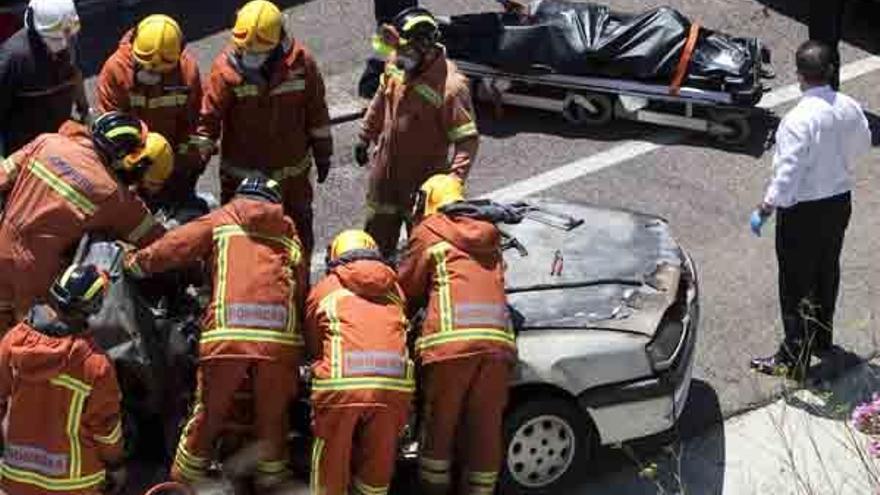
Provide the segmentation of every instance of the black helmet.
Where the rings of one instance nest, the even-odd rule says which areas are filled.
[[[115,165],[119,161],[126,156],[135,153],[144,146],[148,132],[145,123],[131,115],[121,112],[112,111],[100,115],[91,126],[91,134],[92,140],[98,150]]]
[[[77,312],[86,315],[94,314],[100,311],[103,299],[109,285],[109,279],[106,274],[100,271],[93,265],[78,265],[74,264],[67,268],[64,272],[54,283],[50,289],[50,296],[56,308],[63,313]]]
[[[434,46],[439,40],[440,35],[437,21],[433,14],[425,8],[419,7],[412,7],[399,13],[391,23],[399,35],[401,45],[414,44],[419,48],[426,49]]]
[[[251,177],[243,180],[238,187],[236,191],[236,195],[241,195],[256,198],[278,204],[282,202],[282,197],[280,185],[277,181],[260,177]]]

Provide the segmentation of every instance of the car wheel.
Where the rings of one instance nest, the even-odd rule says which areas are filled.
[[[506,415],[504,425],[506,451],[505,460],[500,479],[500,486],[502,495],[531,495],[565,493],[564,490],[584,480],[584,466],[591,460],[597,441],[590,418],[569,401],[557,398],[524,401],[514,406]]]

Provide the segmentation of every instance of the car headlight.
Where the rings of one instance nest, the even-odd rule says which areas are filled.
[[[655,371],[663,371],[672,366],[682,341],[682,337],[685,330],[685,326],[683,321],[675,319],[676,320],[664,320],[661,324],[652,341],[647,345],[646,349],[650,358]]]

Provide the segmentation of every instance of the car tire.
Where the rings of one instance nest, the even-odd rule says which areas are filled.
[[[504,422],[504,461],[499,482],[500,494],[505,495],[537,495],[567,493],[568,489],[584,481],[586,471],[584,467],[591,461],[598,442],[594,428],[588,414],[581,411],[573,402],[560,398],[548,397],[521,401],[508,410]]]

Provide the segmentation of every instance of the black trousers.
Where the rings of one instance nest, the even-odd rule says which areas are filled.
[[[810,0],[809,24],[809,39],[826,43],[832,48],[835,56],[835,71],[832,77],[831,85],[835,90],[839,90],[839,79],[840,59],[838,46],[842,36],[842,27],[846,0]]]
[[[812,351],[829,349],[832,345],[834,315],[840,279],[839,261],[845,234],[851,215],[851,197],[850,192],[821,200],[800,203],[792,207],[779,209],[777,213],[776,246],[779,274],[779,295],[785,339],[780,351],[780,356],[792,362],[803,360],[807,362]]]

